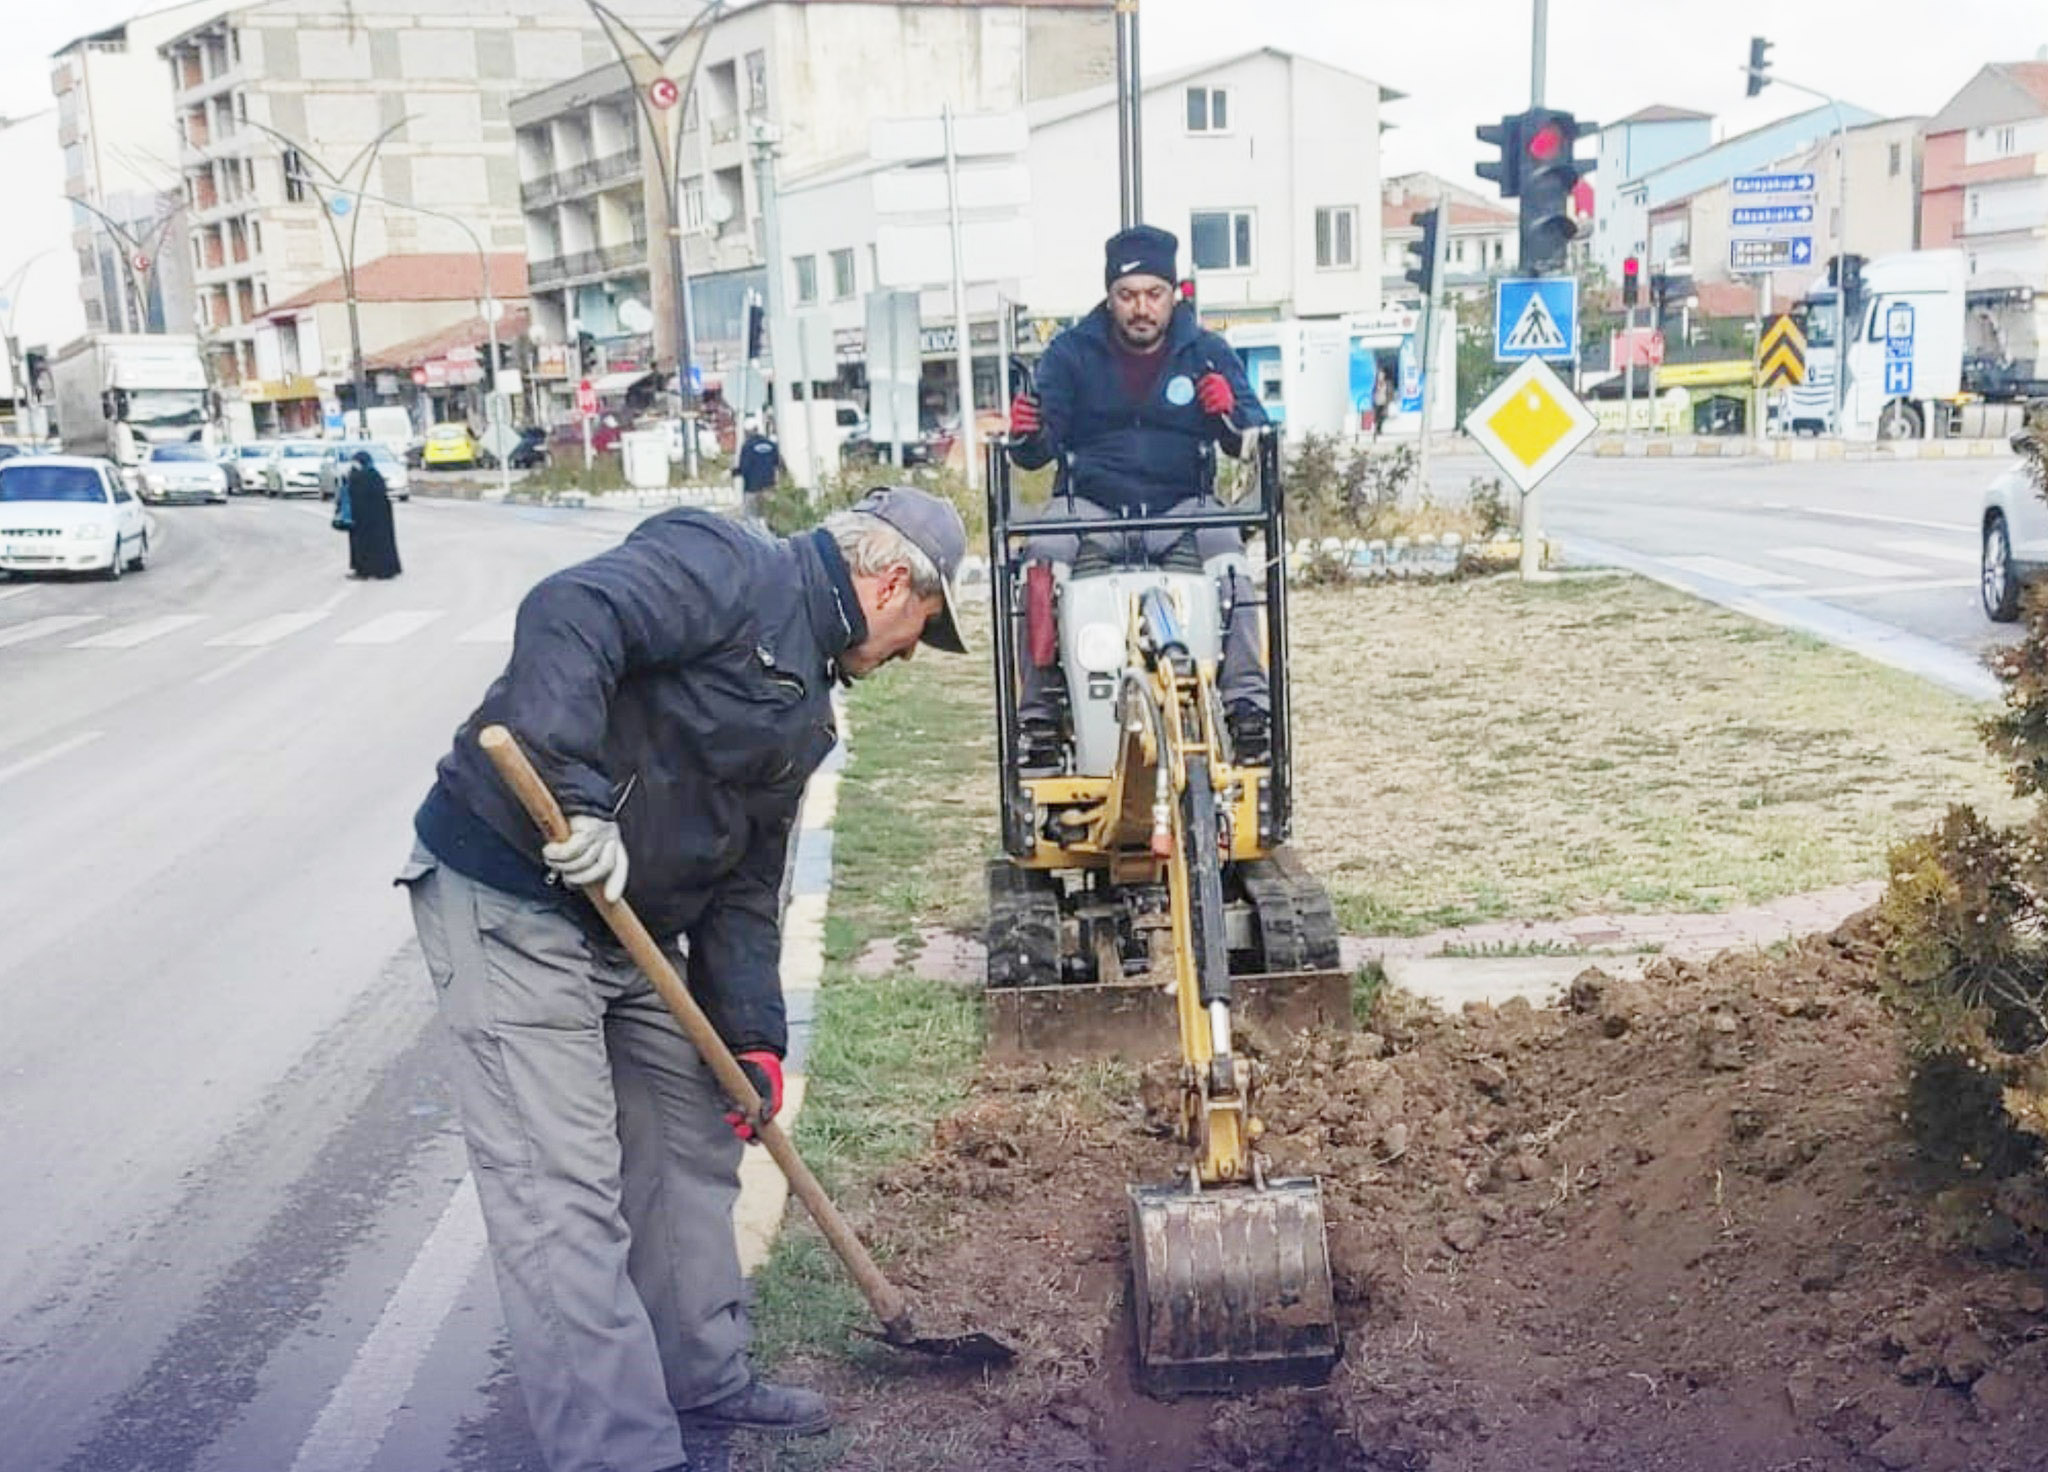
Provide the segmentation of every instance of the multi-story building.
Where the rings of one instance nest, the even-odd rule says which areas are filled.
[[[1927,124],[1920,212],[1920,244],[1927,249],[1963,248],[1973,285],[2048,288],[2048,61],[1988,64]]]
[[[73,208],[72,243],[79,262],[78,284],[88,330],[117,332],[190,332],[194,325],[193,275],[185,247],[184,198],[170,81],[156,49],[166,40],[221,13],[231,0],[193,0],[145,14],[74,40],[53,54],[51,79],[57,105],[64,194],[96,209]],[[111,218],[146,249],[148,268],[133,275],[127,249],[100,216]],[[144,297],[138,309],[130,280],[141,282]]]
[[[799,228],[798,182],[866,155],[870,121],[881,117],[1014,109],[1106,81],[1113,73],[1114,33],[1110,0],[866,0],[760,0],[726,14],[708,39],[681,120],[679,204],[685,245],[694,358],[712,388],[741,355],[747,292],[760,289],[764,269],[757,124],[773,130],[784,232]],[[597,339],[607,389],[674,358],[672,290],[665,248],[666,208],[642,114],[619,66],[609,63],[514,103],[536,338],[545,345],[569,342],[580,329]],[[567,404],[569,380],[547,379],[556,408]],[[543,353],[542,364],[564,365],[563,355]],[[873,285],[871,260],[859,288]]]
[[[469,250],[471,231],[485,250],[521,250],[525,237],[508,103],[514,95],[587,69],[610,49],[583,0],[504,0],[489,6],[454,0],[246,0],[169,38],[158,50],[169,66],[180,169],[191,222],[185,247],[195,273],[199,320],[219,384],[274,404],[281,394],[349,397],[348,385],[317,375],[267,380],[258,361],[257,335],[272,306],[339,274],[346,246],[359,266],[383,257]],[[340,214],[322,207],[336,192],[326,175],[362,156],[370,161],[347,178]],[[613,8],[634,20],[668,12],[658,0],[617,0]]]
[[[1710,114],[1655,103],[1602,128],[1598,136],[1594,221],[1589,254],[1613,281],[1620,278],[1622,260],[1631,255],[1640,255],[1643,247],[1636,244],[1634,229],[1624,233],[1617,209],[1621,184],[1705,151],[1712,145],[1713,118]]]
[[[1426,172],[1387,179],[1381,195],[1382,237],[1381,284],[1383,298],[1388,301],[1418,298],[1417,289],[1406,277],[1418,258],[1408,247],[1419,244],[1422,231],[1413,222],[1414,215],[1442,203],[1448,205],[1448,228],[1445,244],[1445,286],[1456,295],[1467,296],[1484,290],[1494,277],[1513,272],[1519,261],[1519,215],[1495,201]]]

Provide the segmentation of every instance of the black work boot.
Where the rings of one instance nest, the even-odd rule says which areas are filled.
[[[685,1432],[687,1446],[692,1435],[714,1430],[747,1430],[786,1435],[815,1435],[831,1429],[832,1415],[824,1396],[808,1389],[753,1379],[744,1387],[719,1401],[679,1413],[678,1419]],[[692,1449],[693,1466],[699,1454]]]
[[[1249,701],[1240,701],[1229,706],[1226,712],[1226,722],[1230,731],[1232,750],[1236,764],[1245,766],[1262,765],[1270,759],[1270,717],[1266,710]]]

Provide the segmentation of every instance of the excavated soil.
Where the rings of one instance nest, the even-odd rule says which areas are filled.
[[[1328,1387],[1165,1404],[1134,1390],[1126,1305],[1125,1184],[1170,1176],[1177,1151],[1162,1135],[1160,1072],[990,1070],[922,1157],[888,1175],[864,1214],[889,1245],[929,1320],[994,1329],[1023,1350],[1018,1365],[993,1376],[875,1360],[802,1367],[843,1401],[846,1430],[829,1460],[844,1469],[1327,1469],[1362,1472],[1708,1472],[2048,1469],[2048,1274],[1987,1183],[1944,1176],[1916,1150],[1903,1124],[1900,1046],[1871,985],[1876,943],[1862,920],[1778,958],[1728,955],[1705,967],[1660,961],[1643,984],[1584,974],[1557,1011],[1515,1004],[1450,1018],[1388,1004],[1367,1033],[1295,1042],[1268,1056],[1267,1146],[1277,1169],[1323,1179],[1346,1355]]]

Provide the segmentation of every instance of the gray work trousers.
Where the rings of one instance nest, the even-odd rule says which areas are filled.
[[[706,1405],[743,1387],[749,1378],[743,1284],[732,1220],[743,1146],[722,1118],[728,1106],[715,1078],[624,950],[597,945],[564,913],[467,879],[417,845],[402,875],[441,1016],[454,1040],[454,1080],[517,1372],[533,1429],[550,1472],[657,1472],[686,1458],[676,1412]]]
[[[1218,592],[1229,611],[1217,681],[1218,693],[1226,708],[1244,703],[1268,711],[1270,690],[1260,639],[1255,590],[1244,571],[1234,568],[1220,578]],[[1058,668],[1037,666],[1020,640],[1020,722],[1051,721],[1057,708]],[[1025,540],[1025,561],[1048,561],[1072,568],[1086,532],[1035,534]],[[1031,514],[1038,520],[1111,521],[1115,514],[1090,500],[1057,496]],[[1196,555],[1204,562],[1244,553],[1243,536],[1231,527],[1201,529],[1194,533]],[[1142,534],[1144,556],[1156,565],[1185,533],[1159,531]],[[1162,510],[1160,515],[1186,515],[1225,508],[1213,497],[1191,497]],[[1095,536],[1120,557],[1125,555],[1133,533]]]

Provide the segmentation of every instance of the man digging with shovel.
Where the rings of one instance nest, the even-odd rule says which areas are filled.
[[[781,875],[806,781],[835,741],[830,687],[913,655],[919,643],[964,653],[950,592],[967,540],[955,508],[922,490],[881,487],[813,532],[774,541],[728,519],[682,510],[645,521],[619,547],[542,580],[520,605],[510,663],[458,734],[415,818],[416,846],[402,873],[439,1009],[457,1045],[451,1065],[517,1371],[533,1428],[549,1472],[656,1472],[724,1467],[730,1430],[821,1433],[831,1422],[821,1395],[754,1379],[747,1360],[748,1322],[731,1215],[749,1121],[732,1110],[701,1057],[578,887],[601,884],[606,901],[629,900],[772,1111],[779,1105],[786,1028],[779,976]],[[569,838],[546,845],[477,742],[490,725],[508,727],[569,816]]]

